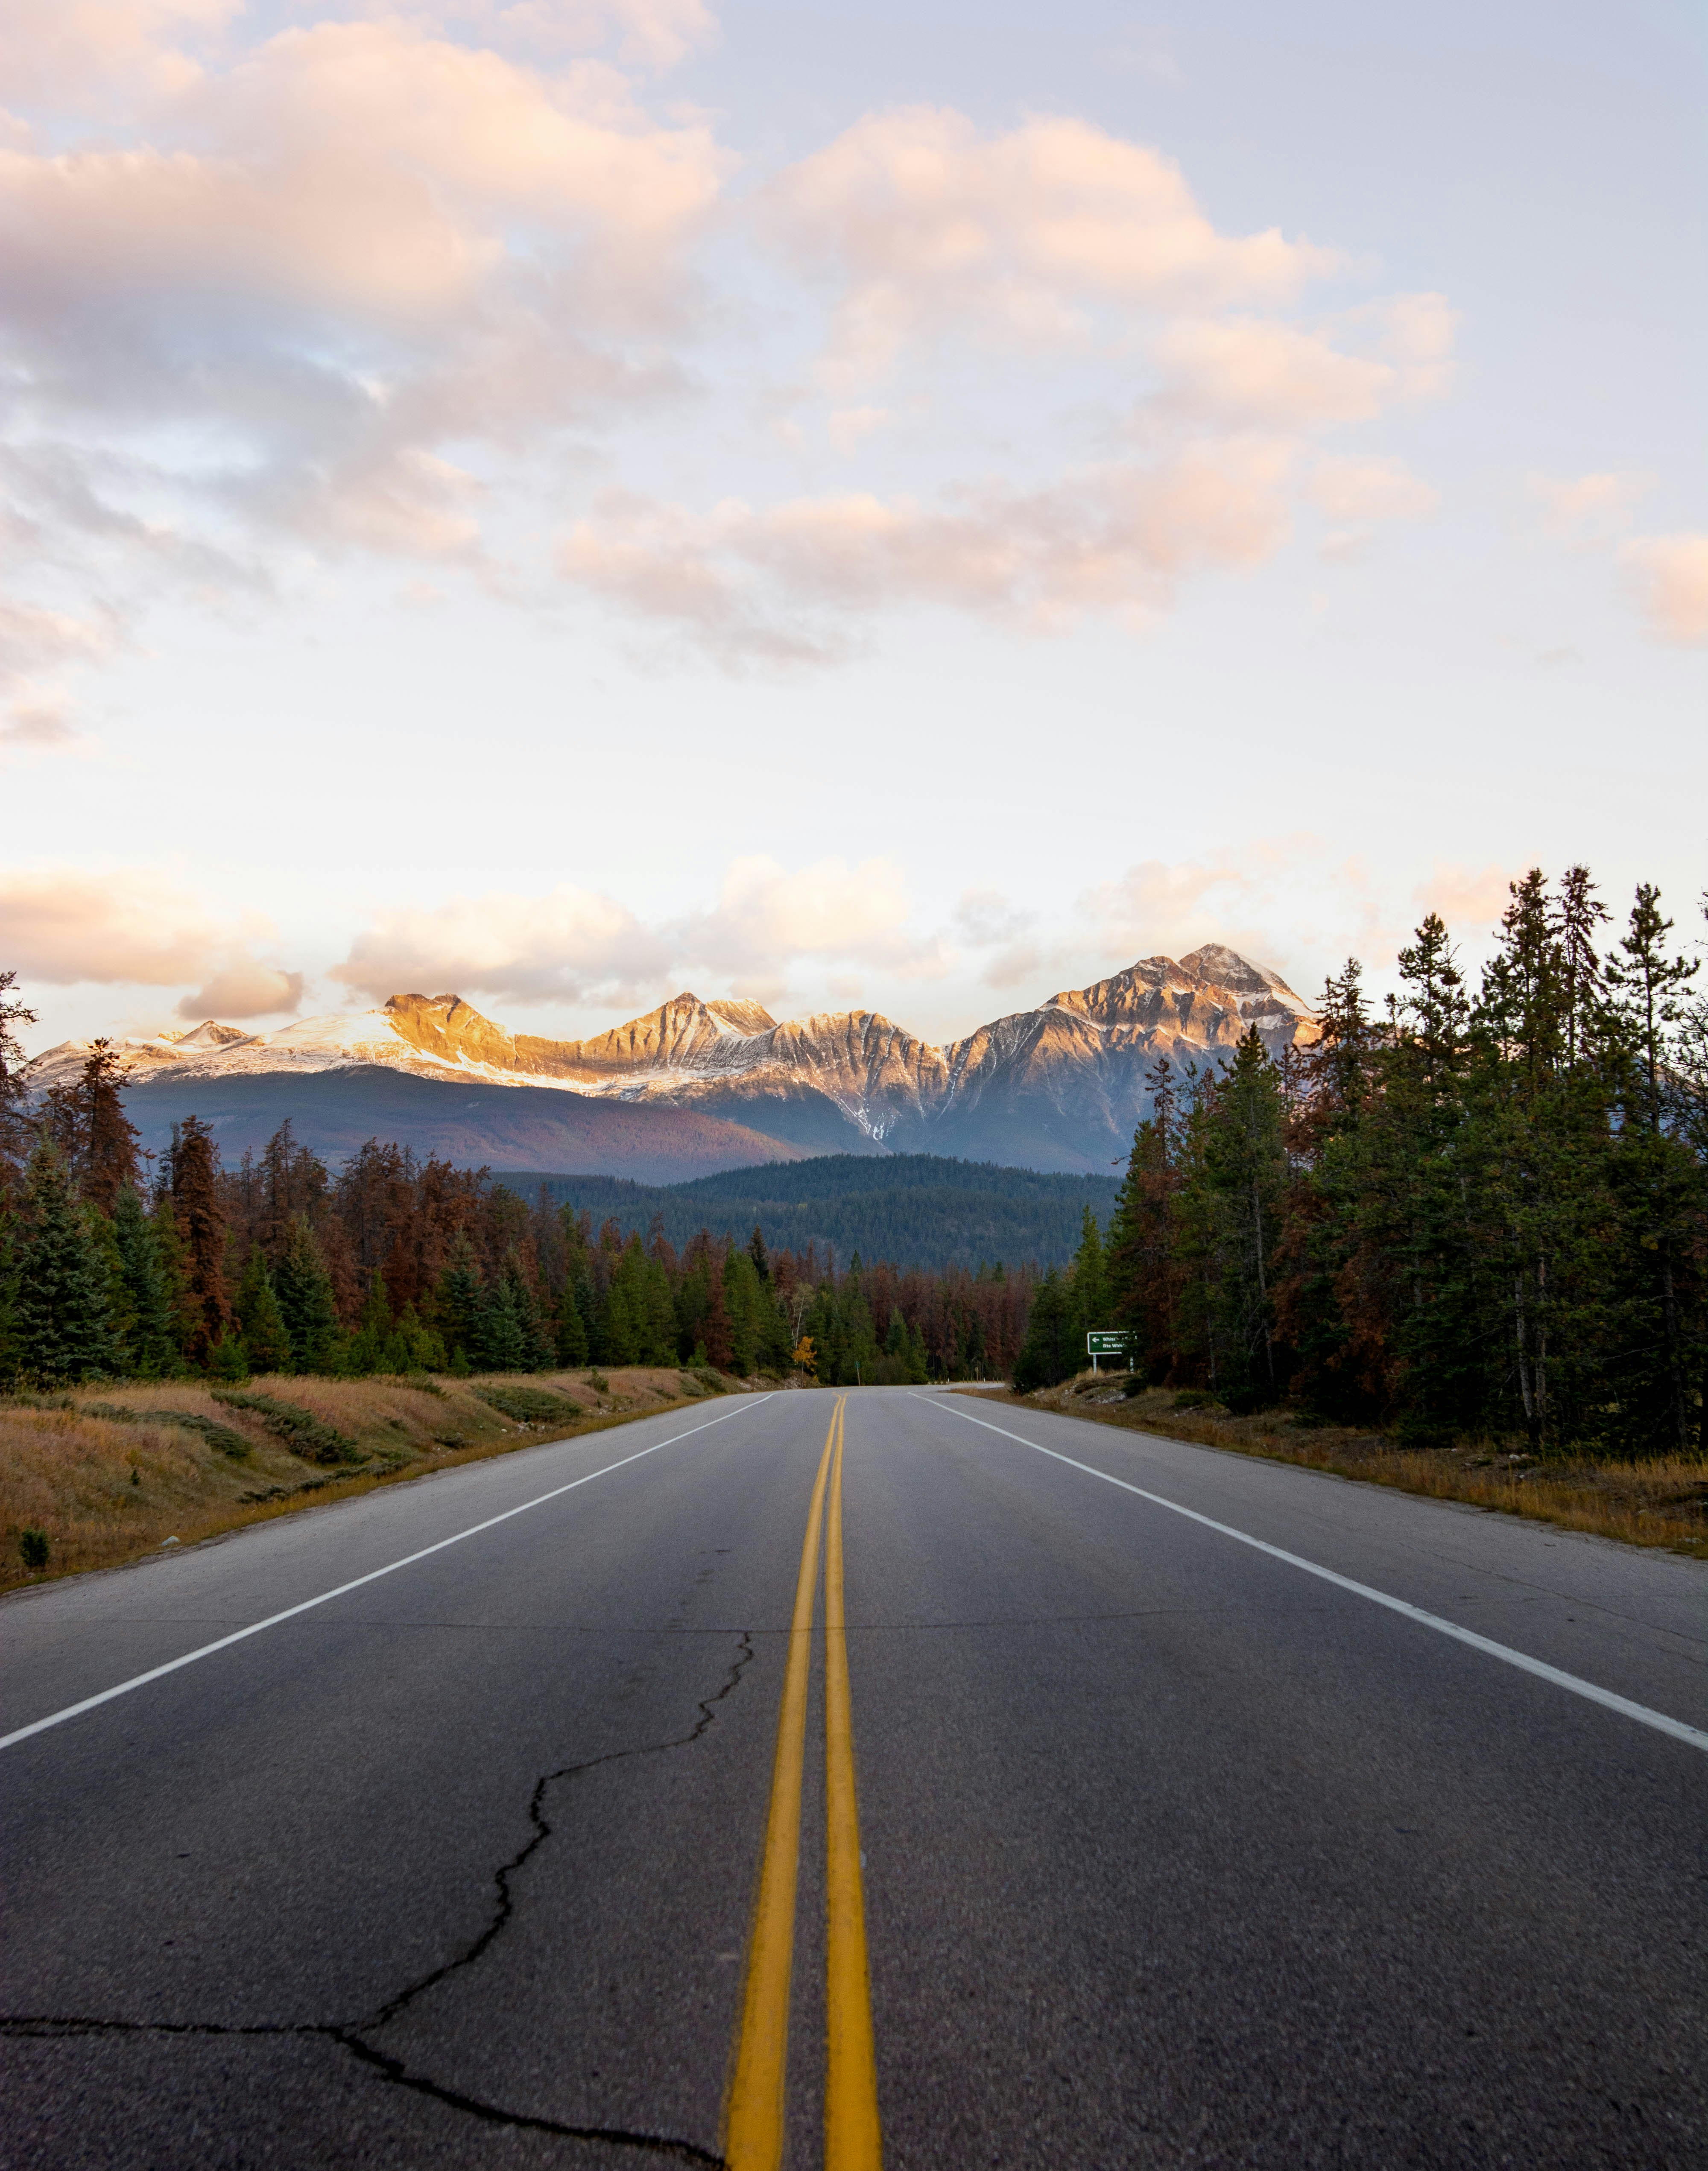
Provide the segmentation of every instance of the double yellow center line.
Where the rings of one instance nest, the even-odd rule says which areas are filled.
[[[841,1482],[846,1396],[835,1404],[814,1487],[798,1579],[775,1754],[767,1828],[748,1959],[739,2034],[726,2115],[724,2153],[731,2171],[779,2171],[784,2142],[787,2045],[808,1702],[821,1527],[825,1551],[825,1748],[827,1873],[825,2171],[882,2171],[853,1751],[844,1597]]]

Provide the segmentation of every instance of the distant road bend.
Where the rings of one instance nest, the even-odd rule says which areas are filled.
[[[2,1603],[5,2166],[572,2170],[650,2161],[863,2171],[986,2167],[1708,2165],[1707,1567],[1262,1462],[943,1393],[895,1390],[757,1396],[468,1466],[123,1571],[45,1585]]]

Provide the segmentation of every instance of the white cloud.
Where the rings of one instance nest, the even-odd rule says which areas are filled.
[[[1619,547],[1619,558],[1649,630],[1653,637],[1674,646],[1708,645],[1708,533],[1684,533],[1632,539]]]

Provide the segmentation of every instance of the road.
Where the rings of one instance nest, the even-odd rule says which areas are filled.
[[[1706,1569],[1701,1564],[970,1396],[874,1389],[846,1396],[841,1464],[826,1452],[840,1400],[824,1392],[740,1398],[449,1471],[115,1573],[45,1585],[0,1603],[5,1729],[0,1769],[6,1909],[0,2154],[7,2166],[494,2171],[723,2161],[858,2171],[878,2131],[889,2168],[1708,2165]],[[839,1541],[846,1563],[846,1631],[823,1612]],[[827,1966],[839,2093],[826,2136]]]

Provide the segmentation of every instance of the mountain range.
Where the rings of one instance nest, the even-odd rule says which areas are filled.
[[[1317,1037],[1316,1014],[1277,976],[1217,944],[1179,959],[1149,957],[1106,979],[998,1019],[943,1048],[921,1041],[877,1013],[858,1010],[779,1022],[756,1004],[681,994],[625,1025],[581,1042],[510,1033],[454,994],[400,994],[363,1014],[310,1018],[261,1035],[211,1020],[183,1034],[114,1042],[127,1070],[126,1108],[151,1149],[164,1144],[173,1122],[193,1112],[212,1125],[228,1157],[260,1143],[288,1117],[302,1142],[335,1159],[379,1136],[459,1163],[615,1175],[652,1184],[679,1182],[719,1170],[832,1154],[932,1154],[1049,1171],[1103,1172],[1125,1154],[1150,1098],[1145,1075],[1158,1061],[1218,1064],[1254,1024],[1270,1050]],[[74,1077],[91,1043],[67,1041],[26,1066],[27,1084],[38,1093]]]

